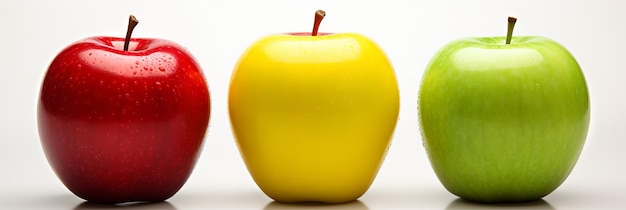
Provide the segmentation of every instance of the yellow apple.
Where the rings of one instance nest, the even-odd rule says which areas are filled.
[[[311,202],[342,203],[356,200],[365,193],[373,181],[386,154],[397,120],[399,108],[399,94],[397,82],[392,66],[381,48],[368,38],[354,33],[316,34],[323,12],[318,11],[313,33],[294,33],[270,35],[252,44],[239,60],[232,75],[229,93],[229,109],[232,128],[240,152],[249,172],[262,191],[274,200],[281,202]]]

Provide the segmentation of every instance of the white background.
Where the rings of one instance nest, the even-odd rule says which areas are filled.
[[[505,35],[507,15],[519,17],[515,35],[537,35],[549,37],[563,44],[576,57],[586,76],[590,92],[592,109],[590,130],[584,150],[571,175],[558,189],[538,203],[522,204],[521,208],[573,209],[626,209],[626,156],[624,152],[626,72],[626,40],[626,3],[618,0],[577,1],[573,0],[483,1],[409,1],[391,0],[369,1],[161,1],[74,1],[62,0],[34,1],[4,0],[0,6],[0,209],[74,209],[107,208],[85,204],[64,187],[48,165],[39,142],[36,125],[36,103],[42,78],[50,62],[58,52],[71,43],[86,37],[99,35],[124,36],[128,15],[135,14],[140,22],[133,37],[158,37],[172,40],[188,48],[203,68],[212,93],[212,117],[201,156],[191,177],[182,189],[165,203],[129,206],[124,208],[203,209],[278,209],[313,208],[309,206],[287,206],[274,203],[259,190],[250,177],[239,155],[231,133],[227,111],[227,92],[232,69],[240,55],[254,40],[269,34],[310,30],[315,9],[324,9],[328,13],[319,30],[325,32],[357,32],[372,38],[385,50],[394,66],[401,90],[401,110],[392,145],[385,161],[369,191],[354,204],[324,206],[324,208],[385,209],[453,209],[503,207],[499,206],[474,206],[461,200],[446,191],[436,178],[421,144],[417,118],[417,90],[424,69],[433,54],[443,45],[455,39],[470,36],[486,36]]]

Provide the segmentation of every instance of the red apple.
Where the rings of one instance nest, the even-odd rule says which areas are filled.
[[[72,44],[60,52],[50,65],[42,83],[37,113],[40,139],[48,161],[56,174],[67,188],[76,195],[90,202],[107,203],[118,203],[132,201],[162,201],[172,196],[183,186],[193,169],[200,152],[210,115],[210,97],[208,87],[200,67],[188,51],[176,43],[162,39],[142,38],[129,38],[135,24],[130,25],[126,39],[114,37],[91,37]],[[129,50],[123,50],[125,42]]]

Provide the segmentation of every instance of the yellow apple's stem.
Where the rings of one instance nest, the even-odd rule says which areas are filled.
[[[317,36],[318,32],[319,26],[321,22],[325,16],[325,11],[321,10],[317,10],[315,13],[314,25],[313,26],[312,33],[311,35],[313,36]]]
[[[124,51],[128,51],[130,41],[132,33],[134,29],[138,23],[138,20],[132,15],[130,15],[129,20],[128,26],[127,30],[124,44],[123,49]]]
[[[515,24],[517,20],[517,18],[509,16],[508,19],[508,27],[506,39],[506,44],[510,44],[511,43],[512,35]]]

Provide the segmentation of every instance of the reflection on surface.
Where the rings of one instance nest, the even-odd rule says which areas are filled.
[[[470,201],[460,198],[458,198],[452,202],[447,206],[446,210],[458,210],[462,209],[466,210],[479,209],[486,209],[484,210],[493,209],[542,209],[549,210],[554,209],[549,203],[542,199],[535,201],[530,202],[510,203],[479,203]]]
[[[308,209],[314,209],[337,210],[368,210],[367,206],[363,203],[358,200],[352,202],[339,204],[335,204],[321,203],[313,202],[291,203],[281,203],[274,201],[270,202],[265,206],[264,210],[288,210],[295,209],[299,210]]]
[[[75,207],[74,210],[100,209],[129,209],[135,210],[148,209],[153,210],[151,209],[160,210],[177,210],[174,206],[168,202],[134,202],[119,204],[98,204],[94,203],[84,202]]]

